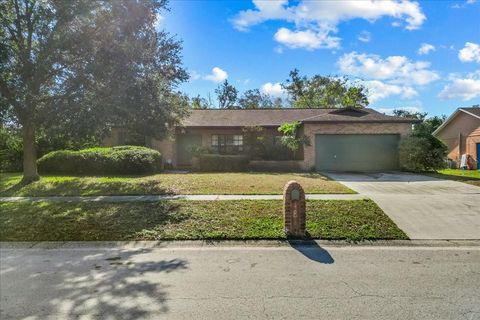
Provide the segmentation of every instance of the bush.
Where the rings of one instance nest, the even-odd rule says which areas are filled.
[[[444,143],[432,136],[411,136],[401,140],[400,146],[400,163],[403,169],[411,171],[428,171],[441,169],[446,166],[445,158],[446,156],[447,148]]]
[[[77,151],[63,150],[51,152],[42,157],[38,161],[39,173],[64,174],[93,174],[97,175],[114,174],[143,174],[160,172],[163,168],[163,164],[161,154],[157,151],[145,147],[129,146],[120,146],[109,148],[90,148]]]
[[[200,171],[213,172],[222,172],[243,171],[247,171],[249,162],[249,157],[242,155],[230,155],[208,154],[197,155],[198,161],[198,168]]]

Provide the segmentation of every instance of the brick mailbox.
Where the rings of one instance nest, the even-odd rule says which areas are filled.
[[[284,211],[284,221],[285,231],[287,236],[294,237],[304,237],[305,235],[306,208],[305,201],[305,193],[303,189],[300,184],[295,181],[289,181],[285,186],[283,191]]]

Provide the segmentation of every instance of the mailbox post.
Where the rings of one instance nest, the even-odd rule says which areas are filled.
[[[295,181],[290,181],[285,185],[283,194],[284,206],[284,219],[285,231],[287,236],[300,238],[305,237],[305,222],[306,218],[305,209],[305,194],[303,189],[300,184]]]

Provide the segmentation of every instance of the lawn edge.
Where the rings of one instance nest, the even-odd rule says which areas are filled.
[[[34,250],[41,249],[63,249],[67,250],[76,248],[81,249],[133,249],[212,249],[220,249],[224,248],[228,249],[237,248],[242,249],[255,248],[287,248],[299,245],[314,248],[318,246],[323,247],[363,247],[367,248],[390,247],[424,247],[428,248],[445,247],[469,247],[480,248],[480,239],[458,239],[412,240],[365,240],[361,241],[331,240],[321,240],[317,239],[315,240],[174,240],[152,241],[45,241],[37,242],[7,241],[0,241],[0,249],[5,250],[30,249]]]

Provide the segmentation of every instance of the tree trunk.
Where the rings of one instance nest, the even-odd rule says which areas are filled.
[[[39,177],[37,169],[37,162],[36,164],[37,157],[35,143],[35,128],[31,122],[28,121],[24,123],[22,128],[23,142],[23,176],[22,183],[29,183],[33,181],[39,180]]]

